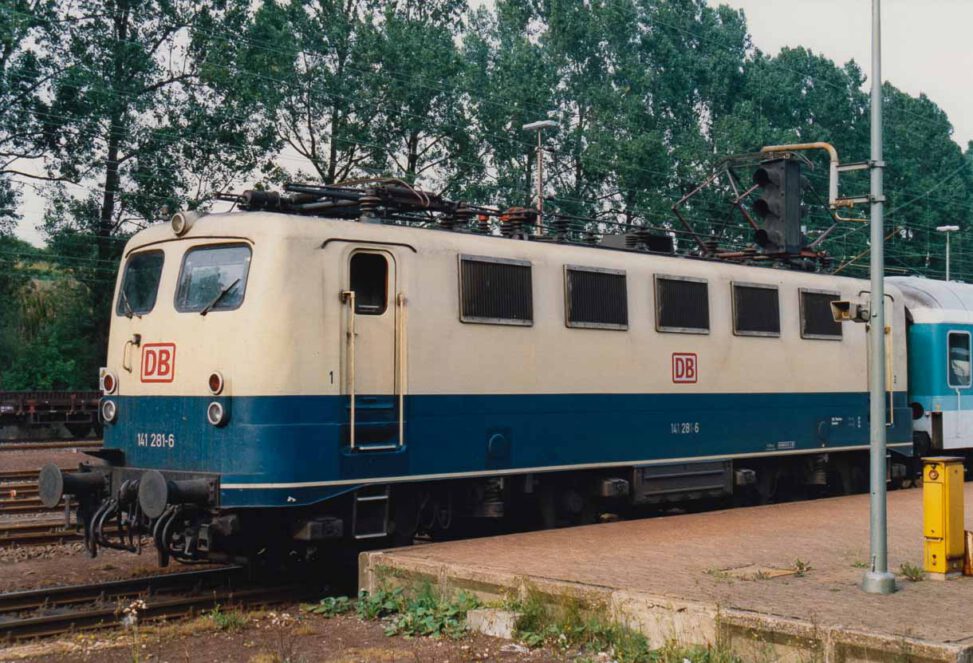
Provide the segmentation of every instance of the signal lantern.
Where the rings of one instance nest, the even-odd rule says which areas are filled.
[[[115,392],[117,385],[117,379],[113,372],[106,371],[102,377],[102,390],[105,395],[109,395]]]
[[[802,247],[801,228],[801,195],[802,183],[800,162],[792,159],[775,159],[764,163],[754,172],[753,181],[761,190],[760,198],[752,204],[753,210],[763,221],[763,227],[758,230],[755,237],[756,243],[769,253],[798,253]]]

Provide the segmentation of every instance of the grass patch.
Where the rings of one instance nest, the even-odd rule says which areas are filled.
[[[240,630],[246,627],[248,623],[247,617],[238,611],[234,611],[224,612],[218,603],[207,615],[219,631],[233,631]]]
[[[516,626],[517,637],[526,645],[532,647],[546,646],[567,651],[575,649],[578,653],[577,660],[589,660],[604,653],[620,663],[740,663],[740,659],[725,651],[711,647],[686,647],[674,642],[653,650],[646,637],[639,632],[606,618],[607,606],[591,605],[574,598],[560,598],[554,602],[536,591],[529,591],[525,599],[508,601],[505,607],[521,614]]]
[[[920,566],[907,562],[900,565],[899,574],[912,582],[919,582],[925,579],[925,572]]]
[[[326,597],[316,604],[308,604],[302,605],[302,610],[309,613],[321,615],[329,618],[352,611],[355,607],[352,601],[346,596],[338,596],[336,597]]]
[[[802,560],[799,558],[794,561],[795,576],[800,577],[805,577],[812,568],[811,564],[806,561]]]
[[[385,634],[389,636],[401,635],[407,637],[421,636],[458,638],[466,633],[466,612],[479,606],[479,599],[464,591],[452,596],[445,596],[434,590],[430,583],[426,583],[411,591],[399,586],[393,589],[380,589],[373,593],[362,591],[354,603],[347,597],[329,597],[316,604],[302,606],[303,611],[330,617],[354,611],[362,620],[382,620],[385,625]]]

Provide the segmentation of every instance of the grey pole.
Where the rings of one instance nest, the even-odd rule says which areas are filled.
[[[947,239],[946,244],[946,266],[945,279],[948,283],[950,280],[950,234],[959,230],[959,225],[943,225],[937,227],[935,231],[945,233]]]
[[[885,385],[886,381],[884,289],[883,158],[883,138],[880,15],[880,0],[872,0],[871,137],[871,245],[870,270],[871,282],[869,340],[870,444],[870,570],[864,574],[862,588],[866,593],[887,594],[895,591],[895,578],[888,570],[887,546],[886,449]]]

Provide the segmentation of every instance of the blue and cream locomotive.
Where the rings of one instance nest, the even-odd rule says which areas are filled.
[[[240,200],[243,211],[210,215],[176,214],[171,224],[148,227],[128,241],[118,278],[101,407],[105,430],[101,462],[67,475],[50,466],[41,475],[41,491],[48,504],[73,494],[91,551],[106,545],[135,550],[140,534],[151,533],[162,560],[225,560],[410,540],[417,531],[435,536],[488,521],[526,527],[593,521],[598,514],[678,501],[863,488],[869,432],[865,329],[834,322],[830,302],[861,299],[869,284],[850,278],[681,257],[644,250],[540,241],[516,229],[502,238],[462,209],[438,229],[428,220],[406,224],[376,222],[390,195],[400,201],[422,194],[391,186],[359,193],[298,191],[286,197],[255,191]],[[897,473],[913,451],[913,409],[952,411],[953,404],[912,396],[907,366],[918,353],[906,333],[910,289],[891,281],[887,434]]]

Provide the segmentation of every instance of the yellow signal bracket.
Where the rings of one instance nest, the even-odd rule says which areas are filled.
[[[945,579],[962,574],[965,545],[963,487],[963,459],[955,457],[930,457],[924,459],[923,478],[923,499],[924,569],[932,579]]]

